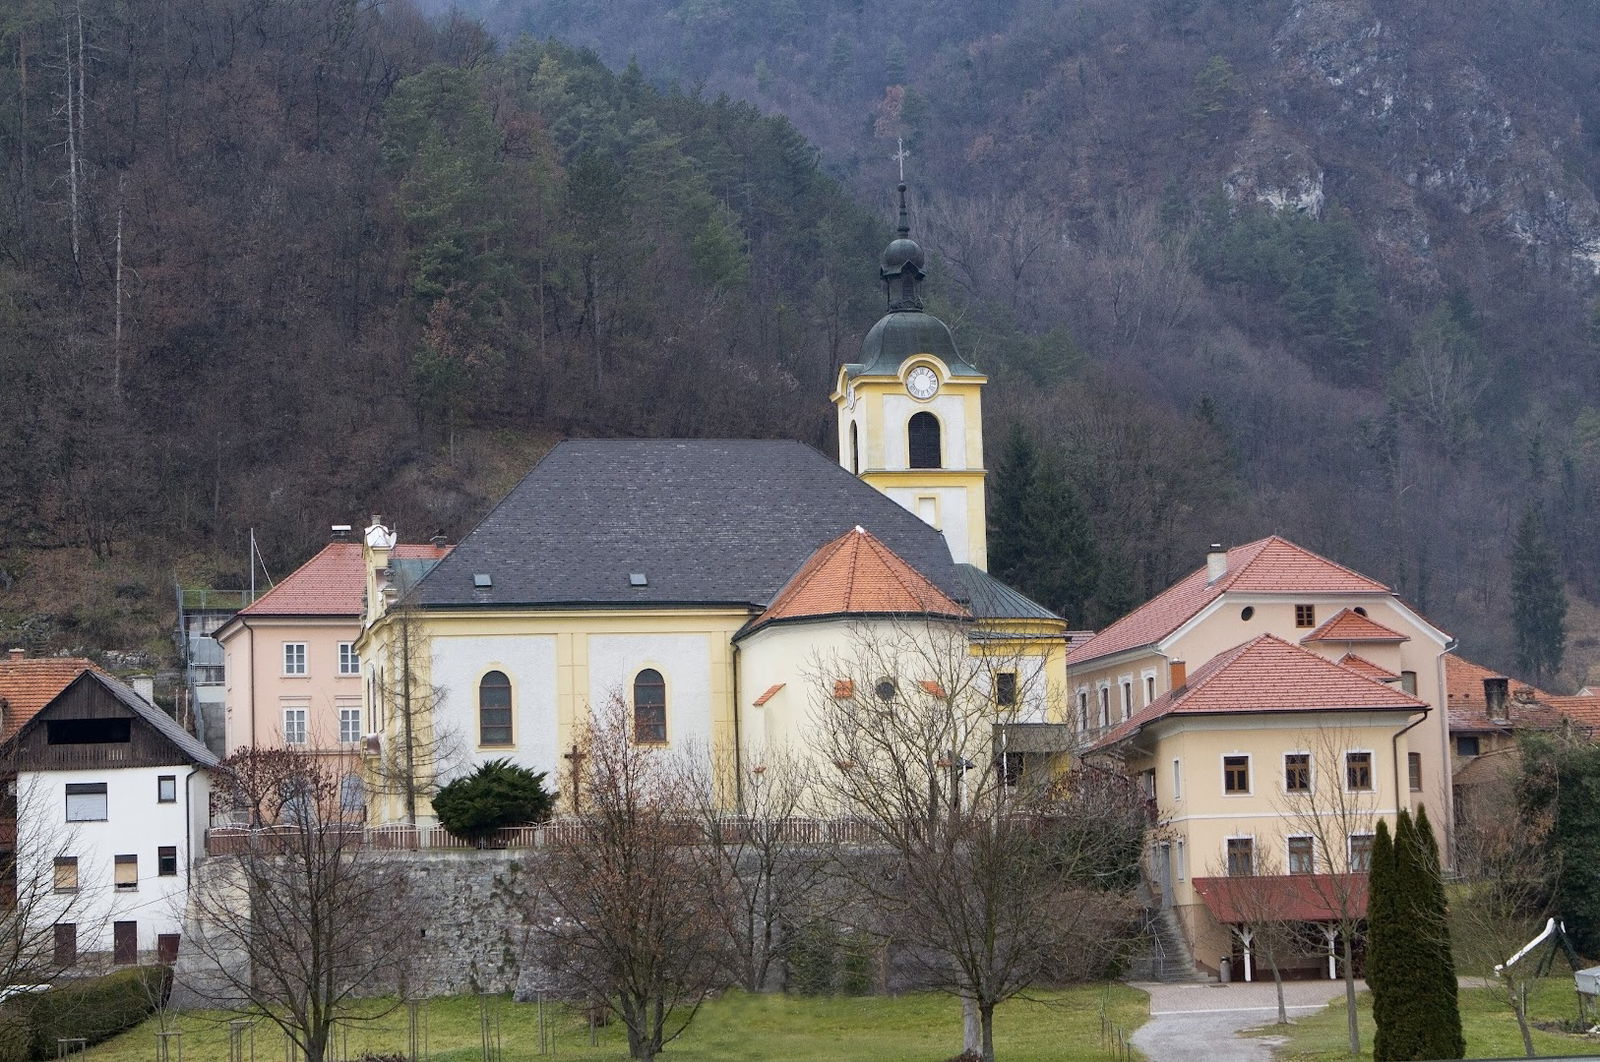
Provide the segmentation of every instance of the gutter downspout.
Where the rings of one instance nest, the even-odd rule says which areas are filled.
[[[1409,791],[1401,789],[1401,779],[1400,762],[1398,758],[1398,741],[1400,737],[1426,721],[1432,708],[1425,708],[1419,717],[1392,735],[1391,740],[1391,748],[1394,765],[1394,777],[1396,788],[1396,815],[1401,810],[1401,793]]]
[[[735,787],[736,807],[742,816],[744,809],[742,759],[742,742],[740,721],[741,711],[739,676],[740,646],[735,641],[732,645],[732,677],[731,681],[732,701],[732,716],[734,743],[733,748],[733,763],[735,775]]]
[[[256,707],[257,661],[254,646],[254,631],[248,620],[241,619],[241,623],[247,632],[250,661],[249,674],[250,745],[255,748],[258,744]],[[224,726],[223,755],[227,756],[226,739],[226,713],[224,713]]]

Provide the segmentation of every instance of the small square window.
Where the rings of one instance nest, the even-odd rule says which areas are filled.
[[[68,783],[65,788],[66,800],[66,822],[106,821],[108,816],[107,783]]]
[[[1372,754],[1368,752],[1348,752],[1346,756],[1347,778],[1347,788],[1352,791],[1369,791],[1373,789]]]
[[[127,892],[138,891],[138,856],[133,854],[114,856],[114,889],[118,892]]]
[[[58,893],[76,893],[79,887],[78,857],[55,857],[54,862],[54,891]]]
[[[1226,756],[1223,761],[1224,779],[1224,792],[1230,794],[1246,794],[1250,793],[1249,756]]]
[[[178,872],[177,846],[160,846],[158,850],[158,876],[175,876]]]
[[[339,657],[339,664],[338,673],[342,676],[351,676],[360,674],[359,657],[352,642],[341,642],[338,647]]]
[[[1315,606],[1308,604],[1296,604],[1295,609],[1295,623],[1297,628],[1311,628],[1316,626],[1315,613]]]
[[[283,643],[283,674],[287,676],[302,676],[307,674],[306,649],[306,643]]]
[[[1480,738],[1475,735],[1461,735],[1456,738],[1456,750],[1458,755],[1464,757],[1474,757],[1480,755]]]
[[[158,803],[176,803],[177,797],[176,776],[166,775],[168,776],[158,776]]]
[[[1311,773],[1310,755],[1306,753],[1289,753],[1284,755],[1284,783],[1286,792],[1298,793],[1309,792],[1311,788],[1310,771]]]

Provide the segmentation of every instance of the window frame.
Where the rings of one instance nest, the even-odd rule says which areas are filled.
[[[57,894],[75,894],[80,891],[81,885],[79,874],[79,859],[75,856],[58,856],[53,858],[52,867],[53,874],[52,878],[53,892]]]
[[[362,739],[362,710],[360,704],[341,704],[336,706],[338,713],[339,741],[341,745],[349,745],[359,743]],[[347,723],[353,723],[353,727],[347,727]]]
[[[1251,835],[1231,835],[1224,838],[1224,864],[1228,877],[1254,876],[1255,872],[1254,845],[1255,837]],[[1235,846],[1240,843],[1243,845],[1249,860],[1249,871],[1245,874],[1236,874],[1235,869]]]
[[[1229,753],[1221,756],[1222,784],[1222,796],[1227,797],[1239,797],[1253,795],[1253,767],[1251,754],[1241,753]],[[1244,788],[1230,788],[1230,766],[1236,768],[1241,765],[1230,765],[1230,761],[1242,761]]]
[[[1098,728],[1104,730],[1110,726],[1109,685],[1103,683],[1098,688]]]
[[[134,853],[128,854],[116,854],[113,858],[113,891],[119,894],[139,891],[138,855]],[[132,869],[127,872],[123,871],[124,866]]]
[[[177,803],[177,779],[175,775],[162,775],[157,777],[157,802],[162,804]]]
[[[360,660],[353,641],[343,641],[338,643],[338,659],[337,674],[343,677],[360,676]]]
[[[285,746],[303,746],[309,744],[309,705],[283,705],[282,735]]]
[[[1346,750],[1344,758],[1344,783],[1347,792],[1375,793],[1377,789],[1376,780],[1376,759],[1372,750],[1357,749]],[[1353,771],[1357,768],[1351,758],[1365,756],[1365,785],[1355,785]]]
[[[938,416],[929,409],[919,409],[906,420],[907,468],[917,470],[937,470],[945,468],[943,461],[943,425]],[[918,457],[927,458],[926,447],[931,444],[933,448],[933,464],[919,463]],[[931,429],[919,428],[919,425],[931,425]]]
[[[1375,836],[1375,832],[1351,832],[1347,838],[1347,869],[1351,872],[1369,872],[1371,867],[1371,859],[1372,847]],[[1363,847],[1364,855],[1363,859],[1358,863],[1356,856],[1357,848],[1357,838],[1364,839],[1365,843]]]
[[[53,964],[60,967],[69,967],[75,965],[78,959],[77,938],[77,922],[56,922],[53,927],[54,936],[53,945]]]
[[[1415,793],[1423,791],[1422,758],[1420,752],[1407,752],[1407,774],[1409,791]]]
[[[994,673],[994,699],[997,707],[1015,707],[1019,702],[1018,674],[1014,671],[1001,671]]]
[[[515,686],[508,672],[502,668],[496,667],[484,671],[479,677],[476,688],[477,744],[478,748],[514,748],[516,741],[515,714]],[[485,689],[504,690],[505,704],[486,705],[484,699]],[[485,724],[485,712],[505,712],[505,723]],[[503,729],[505,740],[489,740],[487,735],[492,730],[497,739]],[[490,685],[491,676],[498,676],[502,681]]]
[[[1289,875],[1310,875],[1316,873],[1316,849],[1314,836],[1307,834],[1292,834],[1285,837],[1286,870]],[[1296,869],[1296,842],[1304,842],[1306,847],[1304,869]]]
[[[1295,625],[1296,629],[1313,629],[1317,626],[1316,621],[1316,604],[1294,604],[1294,611]]]
[[[178,876],[178,847],[173,845],[158,846],[157,853],[157,877]]]
[[[1156,684],[1156,673],[1153,669],[1142,673],[1142,685],[1144,689],[1144,702],[1142,707],[1147,707],[1157,699]]]
[[[1456,755],[1463,758],[1481,756],[1481,739],[1479,735],[1457,734],[1455,750]],[[1466,751],[1462,746],[1469,741],[1473,747],[1471,752]]]
[[[646,665],[635,672],[630,687],[630,698],[632,713],[632,738],[635,745],[664,746],[669,745],[668,712],[669,698],[665,673],[658,667]],[[659,690],[659,702],[640,703],[640,689]],[[643,713],[648,710],[653,715],[659,712],[659,719],[643,720]],[[655,675],[655,681],[643,681],[646,675]]]
[[[1136,709],[1133,703],[1133,681],[1131,675],[1120,680],[1122,696],[1122,721],[1126,721],[1131,718]]]
[[[108,821],[109,809],[109,796],[107,783],[65,783],[65,822],[99,822]],[[98,796],[100,800],[98,816],[73,815],[74,797]]]
[[[1313,772],[1313,758],[1309,752],[1304,750],[1292,750],[1283,753],[1283,774],[1281,780],[1284,794],[1311,794],[1314,785]],[[1301,770],[1299,765],[1292,768],[1289,762],[1290,757],[1303,757],[1305,761],[1303,765],[1304,784],[1300,786],[1291,785],[1292,771]]]
[[[307,642],[289,642],[282,642],[282,677],[309,677]]]

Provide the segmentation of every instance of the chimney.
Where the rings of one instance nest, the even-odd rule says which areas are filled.
[[[336,542],[346,542],[350,541],[352,529],[351,525],[345,524],[336,524],[331,526],[331,541]]]
[[[1491,721],[1500,722],[1508,721],[1508,696],[1509,678],[1495,676],[1483,678],[1484,695],[1486,704],[1486,714]]]
[[[150,704],[154,705],[154,677],[149,674],[137,674],[129,677],[129,685],[143,700]]]
[[[1179,691],[1186,687],[1187,681],[1186,662],[1182,660],[1171,660],[1169,664],[1169,689],[1173,692]]]
[[[449,538],[441,532],[439,532],[430,537],[430,544],[437,549],[442,549],[449,545]]]
[[[27,652],[26,648],[18,647],[9,649],[9,659],[14,662],[22,660],[26,658]]]
[[[1207,585],[1211,585],[1227,573],[1227,552],[1220,543],[1213,543],[1208,551],[1206,560],[1207,566]]]

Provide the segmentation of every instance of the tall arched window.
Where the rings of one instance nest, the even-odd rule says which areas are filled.
[[[942,468],[941,432],[939,422],[933,414],[925,411],[914,414],[910,419],[907,430],[908,436],[909,466],[913,468]]]
[[[667,741],[665,683],[661,674],[653,669],[645,669],[638,673],[634,681],[634,707],[635,741],[642,744],[663,744]]]
[[[857,423],[852,421],[850,427],[851,469],[853,473],[859,474],[861,469],[860,464],[860,454],[858,428]]]
[[[479,692],[479,717],[480,729],[479,744],[486,746],[508,746],[512,744],[512,694],[509,679],[500,671],[491,671],[481,678]]]

